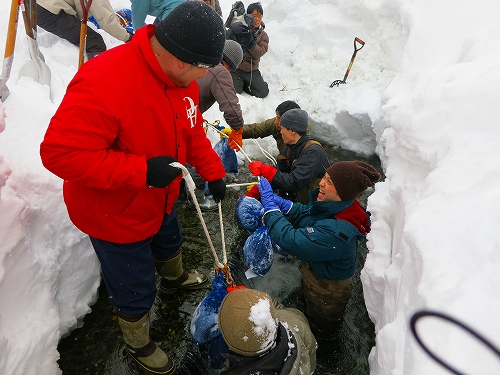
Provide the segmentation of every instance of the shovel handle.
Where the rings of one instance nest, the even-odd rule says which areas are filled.
[[[92,4],[92,0],[80,0],[80,4],[82,8],[82,17],[80,30],[79,53],[79,58],[78,69],[82,66],[84,62],[84,53],[86,41],[86,36],[88,16],[89,10]]]
[[[79,59],[78,68],[79,68],[83,65],[84,61],[84,52],[86,41],[86,34],[87,24],[82,22],[81,24],[80,31],[79,51]]]
[[[364,47],[365,42],[359,38],[357,36],[354,41],[354,48],[355,52],[359,51],[360,50]],[[357,48],[356,43],[359,43],[361,46]]]
[[[9,18],[9,22],[7,36],[5,49],[4,58],[7,58],[13,55],[15,46],[15,41],[16,37],[18,20],[19,12],[19,4],[18,0],[12,0]]]

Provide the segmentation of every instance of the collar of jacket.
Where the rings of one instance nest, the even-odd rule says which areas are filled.
[[[278,323],[279,331],[277,337],[277,342],[274,348],[259,357],[247,357],[235,354],[231,352],[227,356],[227,360],[232,364],[230,369],[224,371],[223,374],[238,375],[244,375],[248,374],[250,370],[256,371],[260,374],[264,375],[285,374],[289,374],[295,360],[298,354],[297,343],[292,333],[280,322]]]
[[[150,24],[145,26],[138,29],[131,41],[125,45],[131,44],[135,47],[139,49],[139,53],[143,56],[145,63],[150,67],[154,74],[166,87],[168,89],[176,88],[176,87],[161,67],[152,49],[149,39],[154,35],[155,26]]]

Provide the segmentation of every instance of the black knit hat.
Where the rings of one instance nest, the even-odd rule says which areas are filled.
[[[302,135],[306,134],[308,126],[308,116],[307,112],[301,109],[295,108],[297,109],[292,109],[285,112],[281,117],[280,122],[281,126],[289,130],[292,130]]]
[[[373,186],[379,179],[380,175],[374,167],[362,161],[342,161],[331,165],[326,171],[329,175],[336,189],[338,194],[342,201],[354,200],[359,194],[369,187]]]
[[[200,1],[186,1],[173,9],[166,18],[159,22],[155,30],[155,35],[161,45],[173,55],[183,62],[204,68],[212,67],[218,65],[222,59],[222,55],[225,41],[225,31],[221,17],[217,14],[213,8]]]

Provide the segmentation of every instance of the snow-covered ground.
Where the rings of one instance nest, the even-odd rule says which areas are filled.
[[[377,153],[384,165],[385,181],[378,183],[368,203],[374,227],[368,238],[369,252],[362,275],[366,305],[376,328],[376,344],[370,356],[371,374],[397,374],[412,375],[449,374],[421,351],[409,331],[408,320],[414,312],[428,307],[460,319],[500,347],[500,238],[498,230],[500,223],[500,52],[498,48],[500,3],[492,0],[465,1],[343,0],[263,0],[264,20],[270,39],[270,51],[261,59],[261,70],[270,87],[270,95],[264,100],[242,95],[240,100],[247,123],[273,117],[275,107],[284,100],[295,99],[314,121],[313,135],[323,142],[369,155]],[[60,337],[75,328],[79,318],[89,312],[99,283],[99,266],[87,237],[71,225],[61,195],[62,181],[44,169],[39,159],[39,146],[49,122],[78,66],[78,48],[40,29],[38,42],[52,73],[51,89],[18,74],[29,56],[24,29],[20,19],[7,101],[0,104],[0,207],[0,374],[59,374],[57,344]],[[421,335],[445,360],[469,374],[500,374],[500,362],[472,338],[438,320],[421,322]],[[358,53],[345,86],[329,88],[331,81],[343,78],[353,52],[353,41],[357,36],[367,43]],[[5,43],[10,3],[5,0],[0,3],[0,47]],[[252,158],[262,156],[253,143],[247,141],[244,149]],[[223,118],[215,105],[206,114],[207,121]],[[131,7],[127,0],[112,0],[115,9]],[[110,49],[122,43],[102,32]],[[133,105],[133,91],[123,76],[123,90],[131,90],[130,102],[122,105]],[[221,0],[225,20],[231,6],[229,1]],[[274,147],[273,140],[264,140],[261,144]]]

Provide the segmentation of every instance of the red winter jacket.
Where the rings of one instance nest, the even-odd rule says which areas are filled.
[[[154,34],[154,26],[150,25],[138,30],[131,42],[111,49],[85,63],[70,83],[61,104],[51,120],[40,150],[42,161],[46,168],[64,180],[64,197],[71,220],[79,229],[93,237],[116,243],[128,243],[143,240],[153,235],[158,231],[165,213],[170,213],[179,192],[181,176],[163,189],[149,187],[146,183],[147,159],[155,156],[168,155],[175,157],[181,164],[190,163],[205,181],[213,181],[225,177],[225,172],[221,162],[205,135],[202,125],[203,120],[198,108],[199,90],[195,81],[185,88],[176,87],[162,70],[149,44],[149,38]]]

